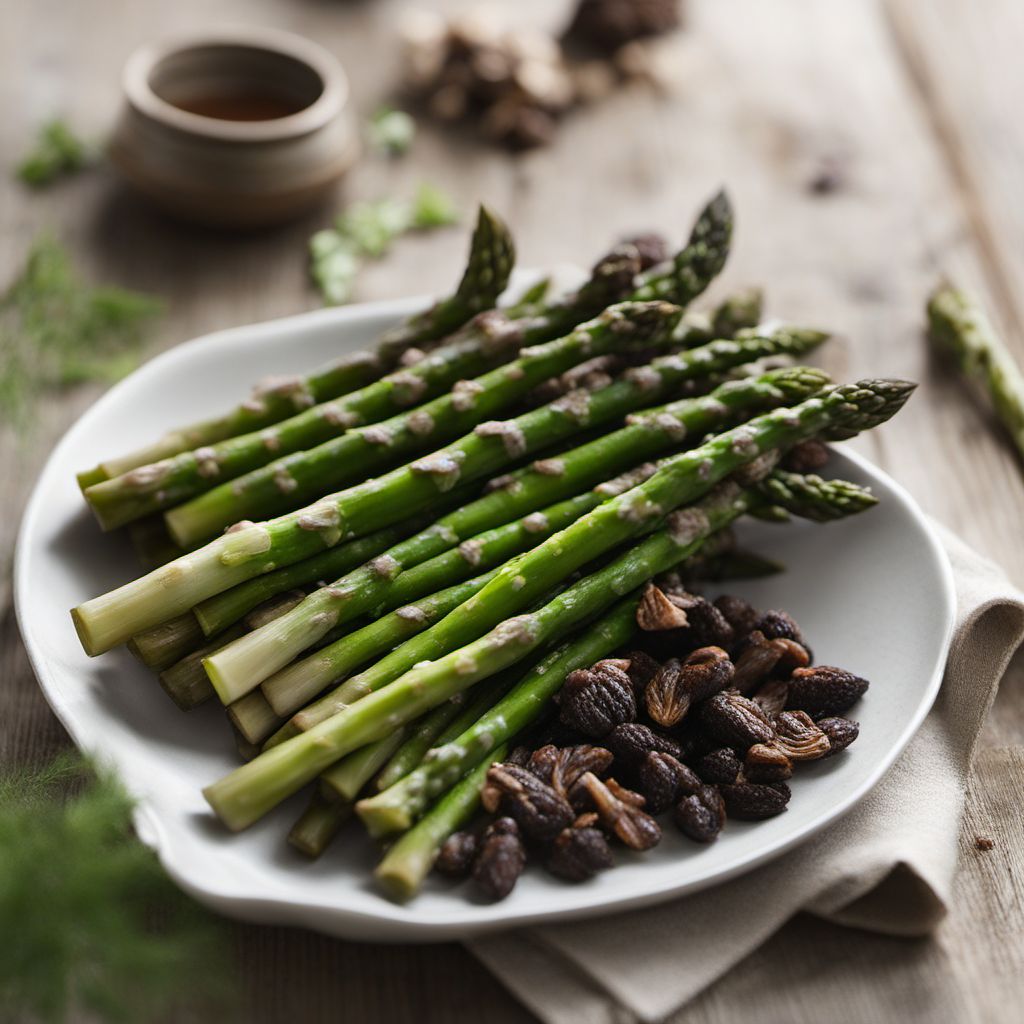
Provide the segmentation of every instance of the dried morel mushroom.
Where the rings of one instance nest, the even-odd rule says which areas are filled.
[[[565,35],[566,40],[583,42],[610,52],[635,39],[667,32],[677,27],[681,22],[680,0],[580,0]]]
[[[646,688],[645,701],[648,714],[655,723],[666,728],[675,727],[686,715],[692,706],[727,687],[733,675],[734,667],[725,651],[718,647],[705,647],[692,652],[683,662],[671,658],[655,675]]]
[[[831,757],[845,749],[856,740],[859,734],[859,723],[842,717],[831,716],[818,719],[816,724],[829,739],[830,748],[825,757]]]
[[[435,864],[435,868],[439,873],[452,878],[462,878],[468,875],[472,867],[478,851],[478,844],[477,837],[471,832],[459,831],[449,836],[440,849]]]
[[[762,820],[776,815],[784,811],[791,797],[791,791],[784,782],[765,784],[742,781],[734,784],[727,784],[719,787],[723,798],[728,816],[741,820]]]
[[[657,844],[661,837],[661,829],[657,822],[643,810],[644,797],[622,787],[613,779],[602,781],[590,772],[580,778],[580,785],[587,794],[604,828],[615,835],[628,847],[635,850],[646,850]]]
[[[792,674],[786,708],[805,711],[812,716],[840,714],[852,706],[869,688],[869,681],[845,670],[830,665],[796,669]]]
[[[777,736],[774,745],[792,761],[816,760],[827,755],[830,750],[830,742],[827,736],[804,711],[784,711],[777,716],[774,723]]]
[[[715,607],[721,612],[734,631],[736,639],[740,639],[751,632],[760,616],[760,612],[752,605],[743,598],[733,595],[721,595],[713,602]]]
[[[643,700],[647,685],[660,668],[660,663],[643,651],[630,651],[627,657],[630,666],[626,670],[633,684],[635,698],[639,707]]]
[[[789,682],[784,678],[775,678],[763,683],[753,694],[751,698],[765,713],[769,719],[773,719],[784,709],[788,695]]]
[[[771,743],[776,733],[767,717],[758,705],[733,690],[715,695],[701,706],[701,722],[712,738],[725,745],[744,752],[756,743]]]
[[[598,662],[588,669],[579,669],[569,674],[560,693],[560,720],[588,737],[601,738],[618,725],[633,721],[637,715],[632,681],[619,660],[606,659]]]
[[[776,745],[768,744],[755,744],[746,751],[743,768],[745,778],[750,782],[769,783],[784,781],[792,776],[793,770],[792,762],[785,752]]]
[[[501,813],[513,819],[526,835],[541,842],[551,840],[574,820],[575,814],[567,800],[526,768],[505,763],[492,765],[487,773],[486,782],[481,792],[481,802],[486,810]]]
[[[740,647],[740,652],[736,658],[736,669],[732,685],[742,693],[749,693],[774,674],[786,676],[795,669],[809,665],[810,655],[806,648],[797,641],[787,638],[767,639],[759,629],[755,629],[745,637]]]
[[[501,817],[490,824],[482,836],[479,853],[473,865],[473,879],[486,896],[495,901],[503,899],[511,892],[524,868],[526,860],[525,850],[515,821],[507,817]]]
[[[726,810],[723,798],[718,789],[712,785],[701,785],[695,792],[682,798],[674,810],[674,820],[678,828],[688,837],[698,842],[707,843],[712,842],[718,835],[725,824]]]
[[[647,802],[647,809],[654,814],[660,814],[674,805],[682,796],[696,792],[703,783],[694,771],[670,755],[657,752],[649,752],[640,767],[639,776],[641,790]]]
[[[544,782],[567,799],[583,774],[591,772],[600,777],[604,775],[612,764],[613,754],[603,747],[583,744],[560,748],[548,745],[534,752],[527,767]]]
[[[653,584],[649,584],[644,590],[636,610],[636,622],[640,629],[649,632],[657,632],[687,627],[689,622],[686,612],[673,601],[669,595]]]
[[[613,855],[604,833],[592,825],[577,825],[564,829],[555,839],[548,853],[545,864],[550,873],[569,881],[583,881],[592,877],[600,871],[610,868],[614,863]]]
[[[649,752],[658,752],[668,754],[678,759],[682,758],[682,751],[679,743],[672,738],[656,732],[647,726],[637,723],[628,723],[616,727],[604,738],[603,743],[614,755],[616,764],[631,770],[638,770]]]
[[[774,609],[765,612],[755,624],[755,629],[760,631],[765,638],[769,640],[780,638],[794,640],[806,647],[801,630],[794,619],[785,611]]]
[[[731,747],[723,747],[705,754],[696,764],[696,772],[704,782],[714,784],[727,784],[736,782],[743,767],[742,762]]]

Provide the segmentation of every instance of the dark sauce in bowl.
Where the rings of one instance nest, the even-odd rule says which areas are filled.
[[[266,121],[287,117],[305,108],[305,104],[269,94],[246,93],[242,94],[207,95],[179,99],[174,103],[179,109],[205,117],[228,121]]]

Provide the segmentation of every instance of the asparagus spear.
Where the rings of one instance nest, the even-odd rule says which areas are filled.
[[[530,614],[516,614],[524,605],[518,595],[526,594],[529,604],[575,569],[632,536],[648,532],[666,512],[713,485],[699,478],[715,479],[752,461],[760,454],[799,440],[800,431],[842,433],[873,425],[897,410],[908,394],[910,386],[878,381],[836,389],[825,399],[812,399],[793,410],[771,413],[710,441],[699,450],[672,458],[651,479],[603,505],[534,550],[507,563],[487,586],[436,626],[403,646],[428,649],[428,657],[385,688],[364,698],[314,728],[267,751],[204,790],[204,795],[223,822],[236,831],[247,826],[338,758],[377,739],[465,689],[521,660],[542,644],[558,638],[652,576],[693,555],[706,538],[761,501],[754,491],[726,484],[693,508],[670,515],[663,528]],[[706,459],[710,465],[695,478],[692,471]],[[852,485],[834,483],[827,486],[855,492]]]
[[[508,282],[514,260],[514,246],[507,228],[498,217],[481,205],[465,272],[455,292],[423,312],[415,315],[379,339],[376,355],[364,351],[352,354],[305,377],[298,377],[260,387],[248,400],[225,415],[174,430],[155,443],[124,456],[102,462],[96,468],[80,475],[84,486],[116,477],[133,469],[236,436],[268,427],[309,406],[335,398],[368,384],[394,365],[409,347],[426,345],[452,332],[478,312],[492,307]]]
[[[618,606],[601,622],[602,630],[588,630],[551,653],[502,700],[460,734],[426,754],[418,768],[382,792],[357,803],[356,810],[372,835],[379,837],[409,828],[431,801],[493,749],[531,724],[544,710],[566,676],[576,668],[595,662],[626,642],[631,631],[636,600],[631,598]],[[878,502],[868,491],[842,481],[823,481],[819,476],[802,476],[777,470],[761,484],[739,496],[733,511],[752,511],[761,500],[781,505],[789,513],[823,523],[862,512]],[[658,533],[640,547],[662,544]]]
[[[195,617],[190,611],[137,634],[128,641],[127,648],[136,658],[148,667],[158,672],[170,667],[203,644],[204,634]]]
[[[292,454],[221,485],[169,512],[166,517],[171,533],[179,542],[192,544],[208,539],[228,524],[247,518],[266,518],[294,507],[301,501],[354,481],[403,455],[422,449],[427,438],[436,444],[458,435],[479,419],[470,414],[456,416],[463,403],[480,413],[492,387],[486,378],[467,385],[460,382],[454,391],[412,412],[406,412],[373,426],[372,432],[352,431],[309,449],[308,443],[283,444],[282,451],[292,449]],[[704,260],[707,243],[702,225],[716,220],[705,211],[682,255],[681,266],[659,271],[658,281],[667,285],[661,289],[682,304],[690,301],[720,267],[724,242],[715,247],[715,260]],[[578,323],[584,311],[607,299],[623,286],[611,290],[596,268],[594,277],[565,308],[576,310],[570,317],[535,317],[515,325],[499,320],[493,332],[496,339],[512,339],[511,345],[548,339],[557,327]],[[493,347],[494,341],[488,342],[481,321],[468,326],[469,336],[464,342],[471,350]],[[157,486],[173,504],[167,479],[161,479]],[[649,292],[654,285],[645,275],[637,294]],[[633,280],[633,264],[629,264],[624,280]],[[366,441],[376,437],[387,440],[385,445]],[[471,391],[485,389],[474,399]],[[500,406],[491,404],[489,412],[494,413]],[[700,272],[694,270],[697,255]],[[467,376],[463,369],[455,377]]]
[[[315,790],[306,809],[293,826],[288,835],[288,843],[310,858],[319,857],[351,814],[352,806],[327,798],[319,790]]]
[[[388,895],[394,899],[405,900],[414,895],[431,869],[444,840],[471,819],[479,806],[480,792],[491,764],[501,761],[507,754],[508,746],[501,746],[494,751],[491,759],[485,759],[447,792],[421,821],[393,845],[375,871],[375,876]]]
[[[366,745],[343,758],[331,768],[330,772],[321,777],[321,791],[337,801],[351,804],[369,781],[387,762],[403,743],[412,725],[408,725],[391,732],[372,743]]]
[[[930,335],[935,343],[954,358],[965,375],[980,384],[986,391],[997,416],[1008,432],[1020,455],[1024,459],[1024,373],[977,302],[963,292],[948,284],[941,284],[930,296],[927,307]]]
[[[818,332],[782,330],[767,338],[753,337],[739,341],[723,340],[658,360],[627,378],[591,395],[579,392],[527,413],[504,425],[505,434],[516,439],[518,454],[530,449],[536,440],[548,444],[579,429],[581,419],[588,425],[599,424],[648,402],[665,389],[685,379],[726,368],[768,352],[801,352],[819,343],[824,336]],[[295,615],[279,622],[272,630],[243,639],[208,659],[207,669],[218,691],[233,701],[290,661],[341,621],[369,610],[407,563],[403,558],[407,550],[419,551],[418,543],[389,552],[383,561],[387,571],[381,573],[379,561],[318,591]],[[430,458],[451,466],[464,476],[482,475],[476,453],[485,454],[477,437],[471,437]],[[679,441],[679,421],[672,417],[660,424]],[[708,401],[701,406],[703,410],[723,408]],[[491,460],[485,471],[492,471],[501,464]],[[750,390],[738,385],[737,392],[747,397]],[[461,463],[453,462],[461,455]]]
[[[452,489],[458,481],[478,478],[520,456],[519,437],[500,424],[498,431],[483,425],[459,442],[382,477],[325,497],[312,506],[261,524],[239,523],[220,538],[119,589],[79,606],[71,612],[86,650],[97,654],[231,586],[333,547],[344,537],[360,536],[426,510],[435,499]],[[523,385],[561,372],[585,354],[664,343],[679,315],[678,308],[659,302],[616,305],[563,338],[529,349],[518,361],[495,372],[491,391],[509,398],[523,393]],[[576,424],[572,408],[563,408],[561,419]],[[475,400],[482,404],[482,392]]]

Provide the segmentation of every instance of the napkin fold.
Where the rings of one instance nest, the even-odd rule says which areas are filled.
[[[812,840],[736,880],[662,905],[600,919],[540,927],[477,939],[467,946],[545,1024],[630,1024],[660,1021],[673,1014],[759,947],[802,910],[836,923],[894,936],[919,936],[931,931],[946,913],[952,895],[967,778],[977,739],[1008,662],[1024,636],[1024,596],[1009,583],[1002,571],[943,528],[937,527],[953,567],[957,598],[957,619],[940,696],[916,736],[883,780],[854,810]]]

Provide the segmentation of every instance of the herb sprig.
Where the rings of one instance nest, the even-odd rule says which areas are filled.
[[[190,999],[221,1001],[227,996],[224,936],[220,923],[178,891],[164,873],[154,855],[135,838],[129,819],[133,802],[111,774],[92,770],[77,757],[63,757],[44,769],[6,769],[0,777],[0,932],[7,937],[0,960],[0,1006],[14,1018],[59,1021],[84,1011],[108,1021],[154,1020],[188,993]],[[77,788],[77,795],[66,797],[69,788]]]
[[[88,381],[111,381],[132,370],[145,328],[162,308],[162,304],[150,296],[110,286],[92,288],[82,283],[73,270],[65,249],[51,238],[42,238],[32,246],[20,275],[0,297],[0,413],[11,420],[21,420],[41,391]]]
[[[376,111],[370,120],[368,130],[370,144],[377,151],[390,156],[400,156],[406,153],[412,144],[416,133],[416,125],[412,116],[404,111],[384,106]]]
[[[335,306],[350,301],[356,277],[361,266],[368,259],[381,258],[400,235],[413,230],[427,230],[454,224],[458,218],[454,203],[444,192],[427,183],[421,183],[411,201],[391,198],[353,203],[337,218],[334,227],[319,231],[310,238],[311,273],[326,302]]]
[[[16,172],[21,181],[35,188],[39,188],[51,184],[60,177],[78,172],[94,162],[97,155],[93,149],[79,138],[63,120],[55,119],[42,124],[33,147],[17,167]]]

